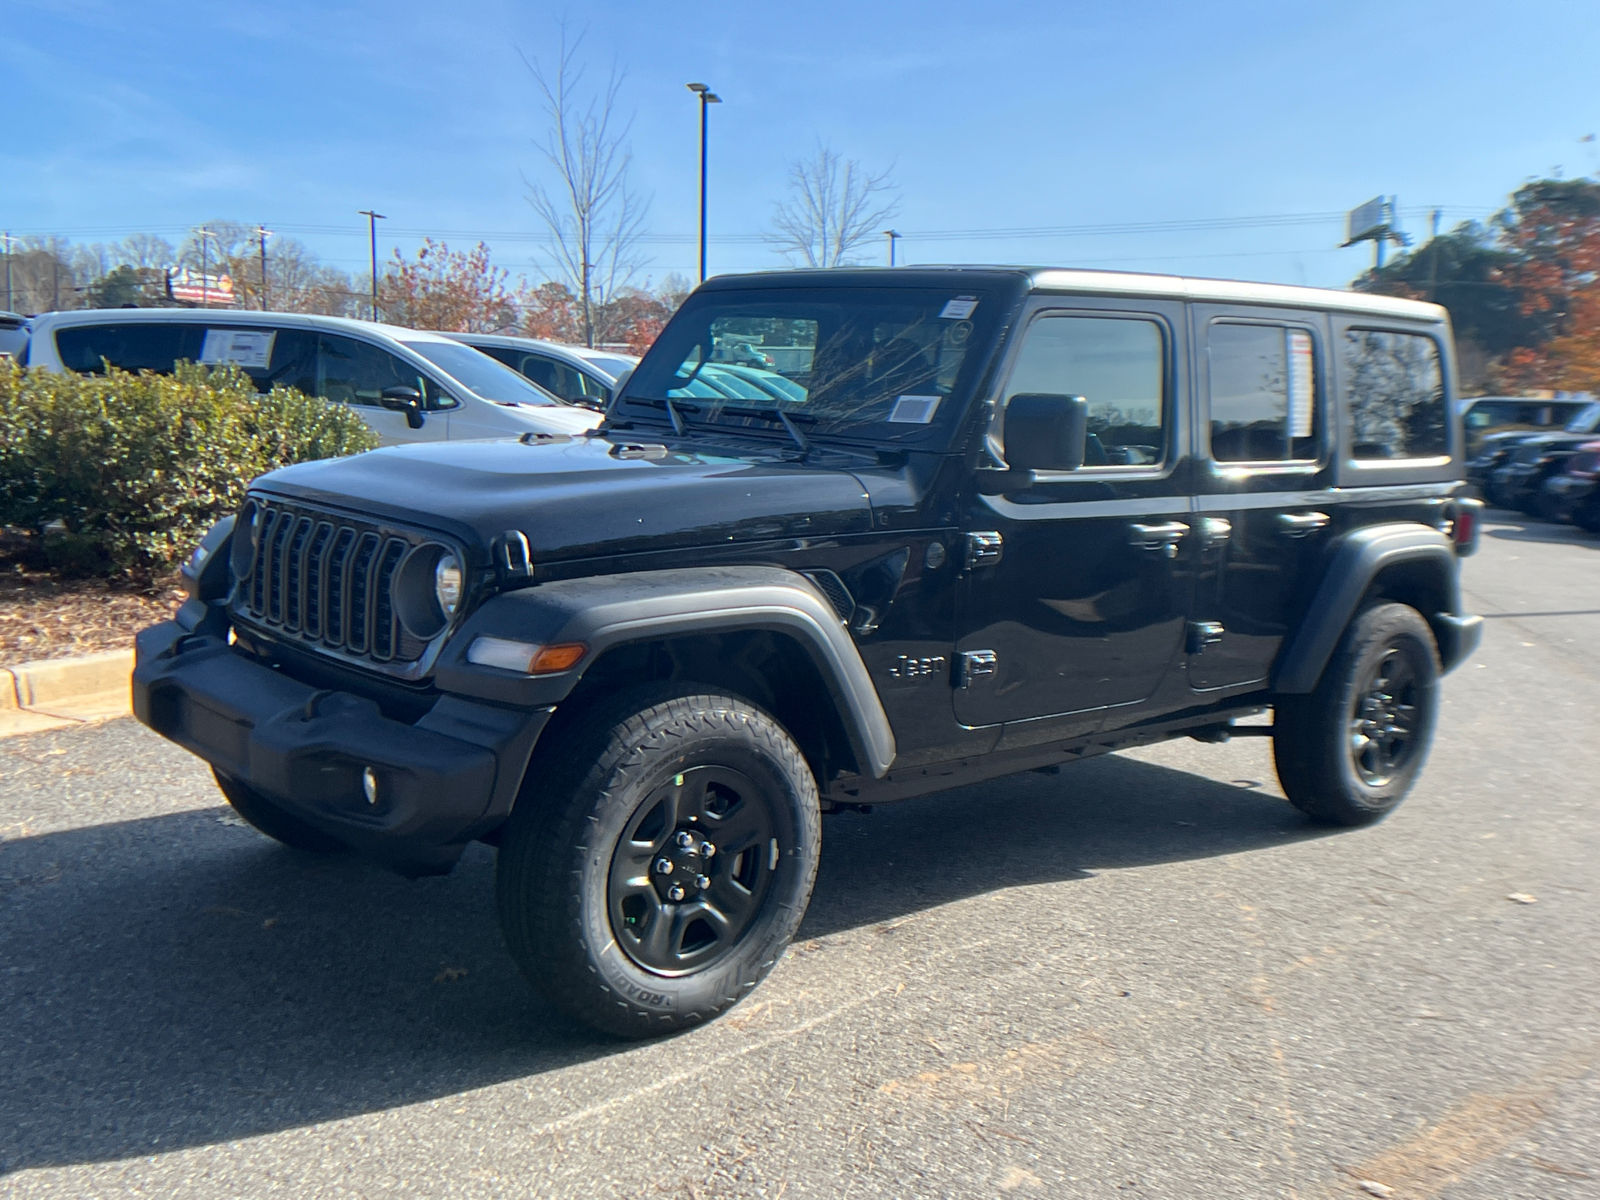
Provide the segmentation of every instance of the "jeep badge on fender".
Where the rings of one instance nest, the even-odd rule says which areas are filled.
[[[242,510],[213,529],[184,569],[188,597],[174,618],[140,634],[133,692],[138,719],[210,763],[224,796],[259,831],[306,852],[351,848],[408,875],[448,872],[472,840],[496,845],[498,916],[510,951],[533,986],[575,1017],[625,1037],[665,1033],[712,1019],[745,997],[782,957],[804,914],[819,862],[822,817],[1166,738],[1270,734],[1285,794],[1313,819],[1354,825],[1379,819],[1401,802],[1421,771],[1440,710],[1439,679],[1474,649],[1482,621],[1462,611],[1457,577],[1479,527],[1464,489],[1451,331],[1441,307],[1370,294],[1071,270],[907,267],[717,277],[690,295],[589,434],[410,444],[277,470],[254,481]],[[1234,722],[1270,710],[1271,726]]]

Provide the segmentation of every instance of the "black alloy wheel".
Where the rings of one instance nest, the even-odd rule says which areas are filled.
[[[1404,770],[1417,744],[1416,734],[1419,717],[1417,689],[1418,681],[1411,657],[1401,649],[1391,647],[1369,668],[1356,696],[1350,721],[1350,754],[1355,771],[1367,787],[1376,788],[1385,786]]]
[[[628,1037],[662,1035],[712,1019],[744,997],[777,964],[805,913],[820,853],[820,805],[811,769],[791,737],[772,716],[746,700],[670,682],[644,685],[562,712],[545,732],[499,844],[495,892],[508,948],[531,984],[566,1013],[600,1030]]]
[[[1311,694],[1278,696],[1275,702],[1274,759],[1285,795],[1297,808],[1320,820],[1351,826],[1370,823],[1387,815],[1405,798],[1425,763],[1439,709],[1439,667],[1437,649],[1429,624],[1416,609],[1401,603],[1377,603],[1359,612],[1351,621]]]
[[[758,915],[770,887],[780,850],[770,799],[751,777],[722,766],[699,766],[678,774],[645,798],[620,839],[610,867],[609,903],[612,931],[629,958],[647,970],[670,976],[710,966],[730,953]]]

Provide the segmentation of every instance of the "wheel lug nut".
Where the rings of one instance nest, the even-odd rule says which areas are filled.
[[[711,881],[707,875],[699,874],[695,880],[696,887],[700,890],[704,890],[709,888]]]
[[[716,847],[707,840],[701,845],[699,853],[704,858],[708,859],[714,856],[716,852]]]
[[[673,884],[668,890],[668,899],[675,901],[680,901],[684,899],[686,894],[684,889],[681,885]]]
[[[678,846],[682,848],[687,849],[693,845],[694,839],[692,834],[685,830],[678,833],[675,840]]]
[[[656,860],[655,867],[656,872],[661,875],[672,875],[674,868],[672,862],[666,858]]]

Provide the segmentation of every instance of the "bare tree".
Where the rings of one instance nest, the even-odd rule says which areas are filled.
[[[552,73],[536,58],[523,57],[539,90],[550,127],[544,140],[536,144],[559,179],[553,194],[540,183],[528,183],[528,201],[551,234],[554,277],[577,297],[586,345],[595,345],[598,315],[607,312],[644,263],[637,248],[647,205],[629,186],[631,155],[626,142],[632,119],[621,119],[616,111],[622,76],[614,67],[601,89],[587,89],[577,58],[582,36],[570,42],[563,24],[559,54]]]
[[[896,214],[899,204],[887,196],[894,189],[888,169],[875,175],[820,142],[811,158],[794,161],[790,167],[790,200],[777,205],[768,239],[778,250],[810,267],[834,267],[855,262],[854,252],[881,231],[882,225]]]

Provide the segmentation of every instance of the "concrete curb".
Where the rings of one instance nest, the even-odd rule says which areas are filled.
[[[45,660],[0,667],[0,737],[65,727],[127,715],[130,711],[129,679],[133,666],[133,653],[131,649],[63,659]]]

